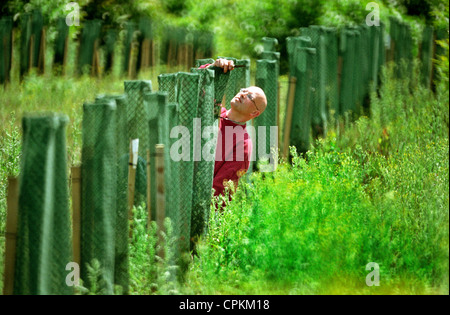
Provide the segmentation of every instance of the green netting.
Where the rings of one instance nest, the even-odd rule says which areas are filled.
[[[139,139],[139,151],[138,155],[144,160],[146,160],[146,152],[150,144],[149,140],[148,117],[147,110],[144,103],[144,98],[145,94],[152,91],[152,86],[151,81],[139,80],[133,80],[129,81],[124,81],[124,86],[125,94],[127,97],[127,127],[129,139]],[[138,199],[135,199],[137,205]]]
[[[65,130],[68,121],[68,117],[53,114],[27,116],[23,117],[23,139],[19,188],[19,198],[18,221],[14,286],[14,294],[24,294],[28,295],[43,294],[73,294],[73,288],[66,285],[66,265],[72,261],[72,251],[70,218],[66,153]]]
[[[100,261],[102,272],[101,277],[103,294],[113,294],[116,246],[115,242],[117,209],[116,205],[117,181],[117,158],[115,138],[116,126],[116,105],[113,100],[105,98],[97,100],[94,104],[84,104],[83,111],[82,136],[83,140],[82,153],[82,166],[81,235],[81,259],[80,274],[86,286],[90,288],[92,284],[88,276],[87,265],[92,263],[94,259]]]
[[[156,150],[155,148],[156,144],[166,144],[164,155],[165,174],[166,182],[168,177],[170,177],[170,155],[167,147],[168,139],[168,117],[166,112],[167,102],[167,93],[157,92],[149,92],[144,95],[145,106],[148,112],[149,143],[148,146],[150,154],[151,176],[150,174],[151,184],[151,217],[154,221],[156,217],[156,202],[157,190],[156,179],[155,158]],[[168,185],[165,185],[166,191],[166,206],[170,203],[169,199],[170,193]]]
[[[190,149],[189,161],[179,161],[179,187],[178,192],[180,195],[180,202],[179,219],[176,223],[180,231],[180,252],[188,252],[190,247],[191,213],[192,208],[193,186],[193,179],[194,165],[192,160],[193,154],[193,142],[191,138],[196,136],[193,132],[193,120],[197,115],[199,95],[199,84],[200,76],[196,73],[181,73],[177,74],[177,82],[178,104],[179,108],[178,115],[178,122],[180,126],[185,126],[189,132],[190,138],[182,137],[180,140],[182,147]]]
[[[108,102],[113,101],[116,105],[115,115],[116,127],[114,131],[114,135],[116,148],[116,164],[117,182],[115,195],[116,199],[115,244],[114,284],[121,286],[123,294],[129,294],[129,251],[128,240],[129,236],[128,199],[128,178],[129,156],[129,141],[127,127],[127,98],[123,95],[104,95],[96,98],[97,103],[104,101]],[[142,159],[136,175],[136,190],[145,194],[145,179],[141,180],[139,179],[145,176],[145,167],[142,167]]]
[[[168,93],[170,99],[177,102],[178,109],[174,103],[169,104],[168,117],[169,131],[173,132],[169,141],[171,157],[170,166],[170,177],[167,182],[171,196],[166,214],[172,219],[175,234],[178,235],[178,253],[187,252],[192,244],[191,240],[195,239],[204,232],[205,225],[209,211],[214,165],[214,158],[207,160],[203,154],[212,153],[215,158],[215,141],[218,134],[209,134],[203,138],[202,133],[206,127],[213,126],[215,120],[213,115],[214,99],[214,71],[207,69],[192,69],[192,73],[186,73],[166,74],[158,76],[159,89]],[[185,137],[177,133],[175,127],[185,127],[190,137]],[[210,151],[203,153],[202,149],[205,145],[208,141]],[[188,147],[189,154],[185,154]]]
[[[167,192],[166,205],[166,216],[170,218],[172,223],[179,221],[179,214],[180,200],[178,192],[179,178],[179,163],[173,161],[170,157],[170,148],[174,145],[178,138],[172,137],[174,138],[168,137],[168,147],[165,153],[168,153],[168,164],[164,164],[171,167],[166,167],[168,172],[166,177],[167,179],[165,187]],[[169,134],[174,127],[178,126],[178,103],[168,103],[166,111],[167,112],[168,126],[168,130]],[[180,231],[178,226],[173,225],[174,231],[174,235],[180,236]]]
[[[426,87],[430,87],[431,85],[432,64],[433,46],[433,42],[434,30],[432,26],[426,26],[423,31],[422,38],[420,58],[421,64],[421,83]]]
[[[123,50],[122,69],[122,73],[128,73],[130,64],[130,58],[132,57],[131,53],[133,45],[133,43],[137,42],[138,28],[137,24],[134,22],[127,22],[125,26],[125,37],[123,41]]]
[[[20,59],[20,77],[22,77],[28,72],[29,68],[36,67],[38,66],[42,32],[43,26],[43,19],[42,14],[40,10],[35,10],[31,13],[24,13],[21,17],[21,31],[20,40],[21,44]],[[31,42],[33,44],[31,47]]]
[[[394,45],[394,61],[396,65],[396,70],[397,76],[403,78],[407,77],[411,77],[412,73],[413,45],[413,41],[412,37],[411,28],[407,23],[395,17],[389,17],[390,22],[390,26],[391,46],[392,48],[392,41]]]
[[[64,59],[66,55],[67,44],[69,28],[66,22],[65,18],[58,19],[56,28],[57,34],[54,43],[54,52],[53,67],[62,67],[64,64]],[[62,68],[57,69],[58,73],[62,72]]]
[[[266,52],[273,52],[277,50],[275,48],[278,43],[278,41],[276,38],[264,37],[262,38],[263,46],[263,50]]]
[[[354,71],[354,61],[355,57],[354,52],[355,38],[354,40],[356,34],[351,30],[343,29],[340,35],[339,54],[342,59],[341,75],[340,82],[340,113],[343,114],[350,111],[353,112],[355,111],[355,107],[353,103],[354,87],[354,77],[353,79]]]
[[[193,196],[191,222],[191,239],[196,239],[205,232],[206,225],[209,218],[209,214],[213,181],[216,145],[217,141],[217,130],[208,132],[207,128],[213,127],[216,121],[214,115],[214,71],[207,69],[192,69],[191,71],[199,74],[200,78],[199,89],[197,116],[200,120],[201,127],[198,123],[194,130],[194,158],[193,191]],[[207,150],[209,155],[205,156],[202,150],[204,148]],[[203,131],[209,135],[203,137]],[[212,155],[212,159],[208,158]]]
[[[143,50],[143,44],[145,40],[152,40],[154,36],[153,31],[152,23],[150,19],[145,17],[141,17],[138,22],[139,36],[138,35],[139,50],[137,62],[137,71],[141,70],[142,68],[146,67],[151,64],[152,57],[149,51],[149,55],[143,55],[144,51]]]
[[[104,57],[104,69],[105,73],[111,72],[113,69],[114,57],[115,53],[115,49],[118,37],[118,33],[117,29],[109,28],[105,31],[103,41],[104,41],[103,45]]]
[[[309,148],[310,143],[311,121],[311,89],[312,59],[317,57],[315,56],[316,50],[308,47],[312,46],[310,37],[301,36],[299,37],[291,37],[287,38],[288,55],[290,63],[290,78],[295,77],[297,81],[295,88],[292,120],[289,138],[289,143],[297,148],[298,153],[305,153]],[[292,92],[288,91],[288,95]]]
[[[274,126],[278,129],[277,121],[278,103],[278,82],[279,64],[277,60],[257,60],[256,79],[255,85],[259,87],[265,92],[267,100],[267,106],[264,112],[260,116],[255,118],[253,124],[256,130],[256,136],[253,142],[253,150],[255,150],[258,160],[262,159],[269,159],[274,162],[273,149],[278,150],[278,134],[270,127]]]
[[[78,64],[78,74],[90,73],[91,68],[94,64],[94,55],[96,47],[96,41],[99,46],[99,42],[102,24],[102,20],[88,20],[83,23],[84,26],[81,35],[79,47]]]
[[[12,17],[2,17],[0,20],[0,85],[10,81],[10,76],[12,57],[12,30],[13,22]]]
[[[321,42],[320,26],[311,26],[308,28],[301,28],[301,35],[306,36],[311,38],[311,47],[316,49],[316,55],[310,59],[312,72],[311,83],[311,116],[312,129],[314,138],[326,135],[326,125],[327,117],[324,94],[325,88],[323,78],[323,72],[321,68],[324,66],[323,59],[324,55],[323,46]]]
[[[339,100],[338,77],[338,38],[336,29],[332,28],[327,28],[323,27],[322,32],[321,43],[322,49],[325,53],[321,56],[326,60],[323,61],[322,68],[324,72],[325,98],[326,110],[328,114],[334,113],[335,119],[340,114],[339,109]]]

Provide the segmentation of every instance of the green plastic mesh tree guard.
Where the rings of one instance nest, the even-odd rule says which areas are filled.
[[[208,140],[209,147],[215,155],[215,142],[217,135],[213,135],[212,139],[207,137],[202,138],[202,129],[208,126],[213,126],[215,120],[213,115],[214,99],[214,71],[207,69],[191,69],[192,73],[163,74],[158,77],[160,91],[167,92],[171,101],[176,101],[178,106],[176,111],[174,103],[169,104],[168,116],[169,132],[175,127],[185,127],[189,137],[180,136],[175,131],[169,140],[169,147],[171,152],[170,171],[170,177],[168,181],[169,190],[171,194],[167,215],[172,219],[174,231],[179,237],[178,249],[179,253],[187,252],[191,245],[190,241],[192,237],[196,238],[203,233],[209,211],[214,163],[214,159],[205,160],[200,152]],[[187,147],[189,151],[189,156],[185,153]],[[182,156],[176,157],[179,153]],[[182,153],[186,154],[183,158]]]
[[[322,50],[324,51],[323,58],[325,59],[322,68],[324,72],[325,97],[325,101],[327,113],[334,113],[334,117],[337,118],[340,113],[339,110],[339,100],[338,77],[338,40],[337,33],[336,29],[332,28],[327,28],[323,27],[321,40]]]
[[[197,116],[200,120],[200,124],[194,125],[194,164],[193,187],[193,196],[191,222],[191,237],[194,241],[206,231],[205,229],[209,216],[213,181],[215,157],[215,153],[217,138],[217,130],[210,129],[215,125],[216,120],[214,116],[214,71],[207,69],[192,69],[192,73],[198,73],[200,77],[199,88]],[[203,131],[208,134],[203,137]]]
[[[342,62],[341,74],[340,87],[340,112],[343,114],[347,112],[354,112],[356,108],[355,107],[353,102],[354,88],[354,70],[353,72],[355,58],[354,53],[355,38],[356,34],[350,30],[345,29],[341,31],[340,37],[339,52]]]
[[[389,17],[390,23],[390,31],[391,41],[394,40],[394,61],[396,65],[396,70],[397,76],[401,78],[410,77],[412,76],[413,42],[411,28],[407,23],[395,17]]]
[[[278,143],[277,134],[270,128],[275,125],[278,129],[277,121],[278,103],[278,69],[279,65],[277,60],[258,60],[257,64],[255,85],[264,90],[267,100],[267,106],[264,112],[259,116],[254,119],[253,124],[255,128],[256,136],[253,142],[253,151],[254,149],[258,160],[262,157],[274,159],[271,145]],[[278,150],[278,146],[276,145],[274,150]],[[263,149],[259,147],[263,145]]]
[[[146,200],[146,186],[145,163],[147,149],[154,150],[154,148],[150,148],[148,120],[148,109],[146,108],[144,100],[145,94],[152,91],[152,86],[151,81],[139,80],[134,80],[130,81],[125,81],[124,84],[125,95],[127,96],[127,127],[129,140],[132,139],[139,139],[139,160],[143,162],[143,172],[141,172],[139,166],[138,167],[136,181],[136,191],[138,192],[142,191],[142,195],[135,195],[135,204],[138,205],[141,201]],[[155,200],[152,200],[152,210],[156,205]],[[137,188],[143,186],[143,190]]]
[[[165,170],[164,171],[165,179],[166,183],[169,176],[170,178],[170,156],[167,145],[168,143],[168,116],[166,112],[167,104],[167,93],[161,92],[147,92],[144,96],[144,101],[148,114],[149,142],[148,147],[150,151],[150,157],[151,173],[150,177],[151,181],[151,216],[154,221],[156,217],[156,201],[157,193],[155,159],[156,150],[155,148],[156,144],[164,144],[166,145],[164,153]],[[171,202],[167,199],[171,194],[169,185],[165,185],[166,201],[166,207]]]
[[[11,17],[2,17],[0,20],[0,85],[10,81],[10,75],[12,59],[12,31],[13,21]]]
[[[54,52],[53,67],[62,67],[64,63],[64,59],[66,52],[66,47],[67,49],[66,43],[68,39],[68,35],[69,29],[68,25],[66,24],[66,20],[67,19],[63,18],[58,19],[56,28],[57,32],[56,39],[55,37],[53,48],[54,46]],[[61,73],[62,68],[56,70]]]
[[[117,29],[109,28],[104,31],[103,45],[104,57],[104,69],[105,73],[112,72],[113,70],[114,57],[115,53],[115,49],[118,37],[118,33]]]
[[[78,64],[78,74],[83,74],[90,70],[93,65],[94,54],[95,50],[95,45],[96,41],[99,43],[100,36],[102,24],[102,20],[88,20],[83,23],[84,26],[81,35],[79,47]]]
[[[40,10],[35,10],[31,13],[24,13],[21,17],[21,31],[20,40],[21,44],[20,57],[20,76],[21,78],[27,73],[29,68],[38,66],[40,45],[41,45],[41,38],[43,26],[43,19],[42,14]],[[30,46],[32,38],[33,45]]]
[[[81,258],[80,275],[88,288],[92,285],[87,272],[87,265],[92,263],[95,258],[100,262],[102,270],[101,278],[103,285],[103,294],[113,294],[115,258],[116,249],[115,244],[115,233],[117,208],[116,204],[117,182],[117,170],[115,134],[116,130],[116,103],[112,100],[105,98],[97,100],[94,104],[84,104],[83,111],[82,136],[83,140],[82,153],[82,166],[81,235]]]
[[[306,36],[311,38],[311,47],[316,49],[316,55],[310,59],[312,69],[311,86],[312,87],[311,94],[311,118],[313,137],[316,138],[319,136],[325,136],[326,134],[327,115],[326,110],[325,97],[324,72],[324,47],[321,36],[321,31],[320,27],[315,25],[308,28],[301,28],[301,35]]]
[[[68,120],[66,116],[52,114],[24,116],[22,123],[23,127],[23,142],[19,183],[19,201],[14,290],[14,294],[34,295],[39,294],[47,295],[52,294],[73,294],[73,288],[66,285],[66,265],[72,261],[72,251],[70,218],[66,153],[65,130]]]
[[[278,41],[276,38],[264,37],[262,38],[263,46],[263,50],[266,52],[275,52],[276,50],[275,48],[278,43]]]
[[[144,65],[150,65],[151,63],[151,57],[152,57],[149,53],[147,56],[143,56],[143,44],[145,40],[152,40],[154,36],[153,34],[153,30],[152,23],[150,19],[145,17],[141,17],[139,20],[138,25],[140,36],[138,36],[139,50],[137,62],[137,71],[141,70],[142,69]],[[144,60],[143,58],[148,58],[148,60]]]
[[[295,91],[292,120],[289,141],[290,145],[296,146],[298,153],[306,153],[310,146],[311,124],[311,89],[312,63],[311,59],[316,58],[315,54],[316,52],[315,48],[310,48],[311,44],[311,37],[301,36],[299,37],[291,37],[287,38],[287,45],[290,63],[290,77],[295,77],[297,80]]]
[[[432,64],[433,46],[433,42],[434,30],[432,26],[426,26],[423,31],[422,36],[421,51],[420,55],[421,67],[421,83],[426,87],[430,87],[431,85]]]
[[[128,73],[129,67],[130,66],[131,50],[133,43],[137,42],[138,27],[136,22],[127,22],[125,26],[125,36],[123,42],[123,53],[122,65],[121,70],[122,68],[122,73]]]
[[[178,103],[179,108],[178,115],[178,122],[180,126],[186,127],[189,133],[190,137],[181,137],[180,141],[182,148],[189,148],[189,152],[188,161],[179,160],[179,186],[178,192],[180,195],[180,208],[178,225],[180,232],[180,252],[188,252],[190,247],[191,213],[192,208],[194,164],[193,163],[193,145],[192,136],[196,137],[193,133],[193,119],[197,116],[199,92],[199,82],[200,76],[196,73],[185,73],[181,72],[177,75],[178,83],[177,81]]]
[[[129,155],[129,142],[127,126],[127,107],[128,103],[125,95],[104,95],[96,98],[96,102],[114,102],[116,105],[115,116],[116,125],[114,138],[116,146],[116,164],[117,182],[115,195],[116,199],[115,241],[114,284],[119,285],[122,289],[122,294],[129,294],[129,248],[128,244],[129,234],[128,202],[128,177]],[[145,176],[145,167],[142,167],[142,160],[136,173],[136,190],[145,194],[145,186],[143,186],[141,178]]]

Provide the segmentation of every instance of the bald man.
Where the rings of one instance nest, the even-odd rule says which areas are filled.
[[[255,86],[251,86],[240,90],[238,94],[230,101],[230,109],[227,111],[225,107],[221,107],[221,111],[219,123],[219,131],[216,151],[214,173],[213,187],[215,191],[215,196],[224,195],[224,185],[230,180],[234,182],[236,188],[238,183],[239,178],[246,173],[249,167],[252,148],[252,142],[246,128],[246,122],[262,114],[267,106],[267,100],[264,91],[260,88]],[[225,73],[234,69],[234,65],[233,61],[219,58],[212,64],[203,65],[199,68],[204,68],[212,66],[223,68]]]

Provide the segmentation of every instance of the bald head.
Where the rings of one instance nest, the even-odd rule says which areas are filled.
[[[254,95],[254,101],[256,106],[260,113],[258,114],[260,115],[263,113],[267,106],[267,100],[266,96],[264,92],[260,87],[254,86],[250,86],[247,90]]]

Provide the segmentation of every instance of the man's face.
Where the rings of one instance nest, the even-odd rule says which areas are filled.
[[[247,114],[248,115],[257,113],[258,116],[264,109],[264,102],[265,96],[261,89],[257,87],[248,87],[250,88],[241,89],[239,93],[231,100],[230,104],[233,109],[243,114]]]

